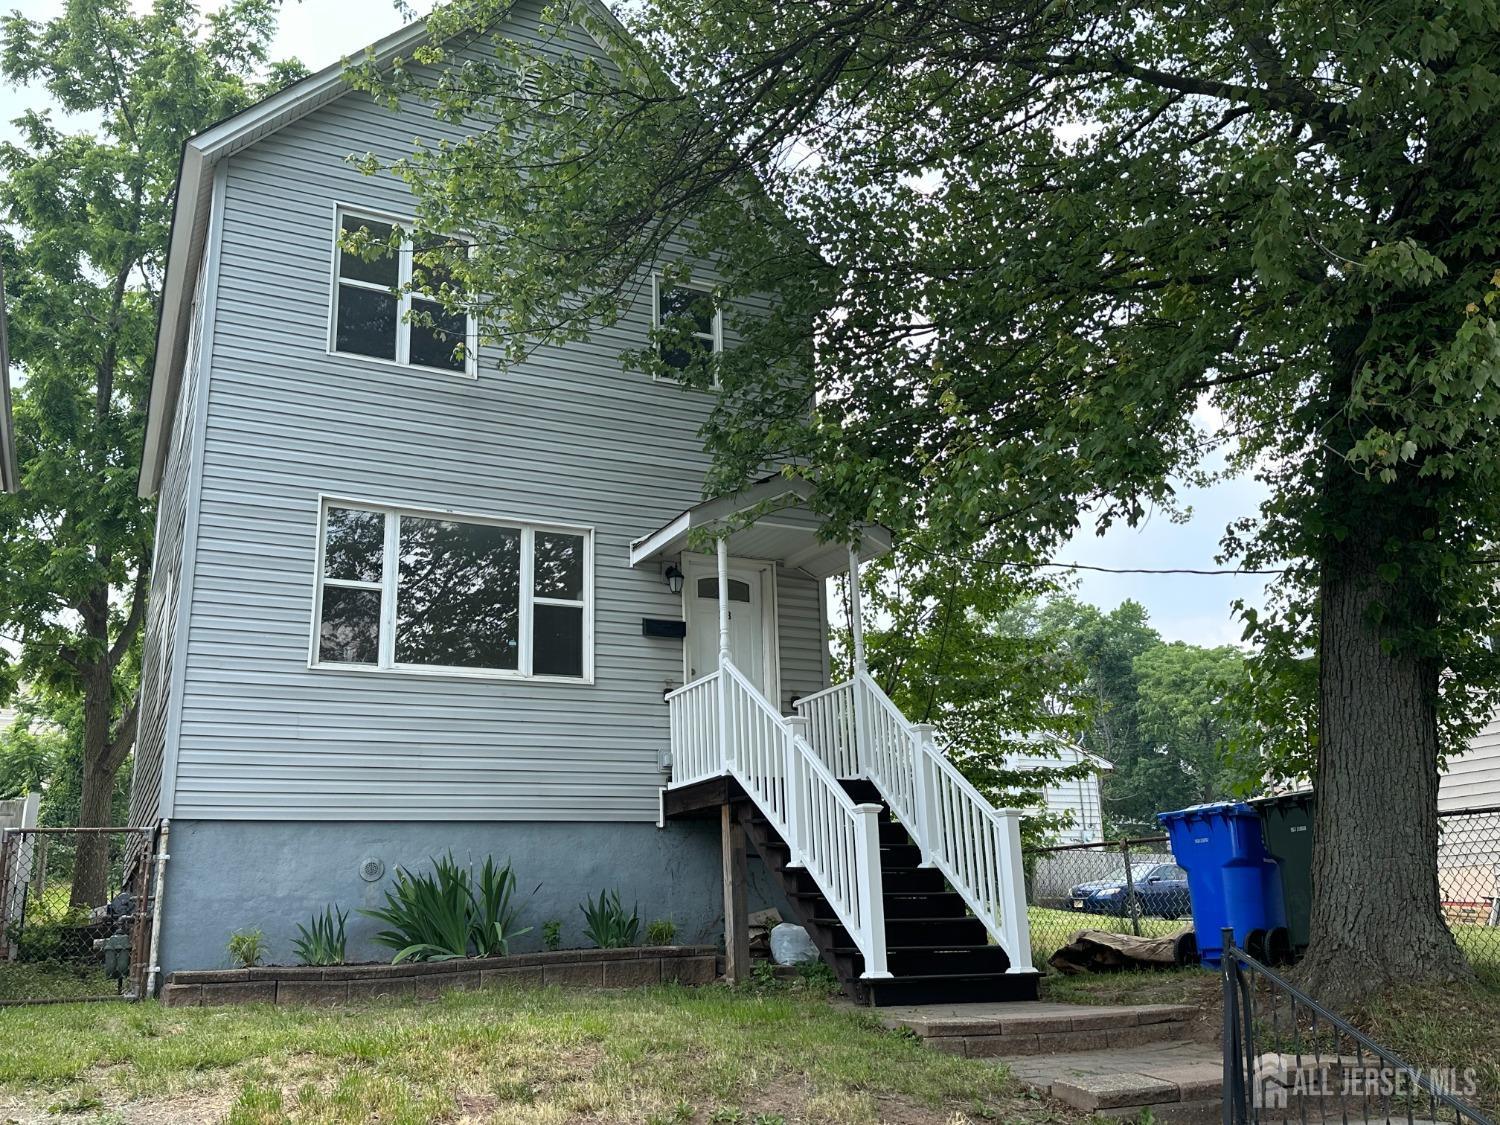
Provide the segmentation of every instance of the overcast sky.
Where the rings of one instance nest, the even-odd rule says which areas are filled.
[[[1100,539],[1087,532],[1057,554],[1060,560],[1114,568],[1211,568],[1224,527],[1236,517],[1253,514],[1263,492],[1253,481],[1235,481],[1206,490],[1182,490],[1182,498],[1194,508],[1194,519],[1178,526],[1158,514],[1137,531],[1119,528]],[[1154,625],[1168,638],[1209,645],[1238,642],[1240,629],[1231,616],[1230,604],[1238,597],[1260,604],[1264,580],[1246,576],[1130,575],[1079,573],[1079,597],[1109,609],[1128,597],[1146,605]],[[402,19],[389,0],[304,0],[285,6],[273,53],[275,57],[295,56],[314,71],[337,61],[401,26]],[[0,135],[14,136],[10,123],[20,110],[39,101],[38,91],[0,87]],[[5,6],[32,18],[45,18],[61,10],[59,0],[13,0]]]

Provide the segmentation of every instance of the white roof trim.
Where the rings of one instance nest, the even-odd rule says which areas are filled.
[[[8,328],[5,304],[3,270],[0,270],[0,492],[16,492],[19,487],[19,477],[15,449],[9,378]]]
[[[345,63],[341,60],[203,131],[185,142],[180,168],[161,306],[138,493],[143,497],[154,495],[160,484],[168,450],[172,416],[179,393],[192,305],[202,259],[213,183],[212,168],[222,160],[349,92],[344,76]],[[367,48],[378,66],[418,45],[426,37],[426,21],[417,21]]]
[[[759,482],[737,493],[705,501],[691,507],[657,530],[630,543],[630,566],[635,567],[684,549],[692,532],[728,521],[739,514],[787,498],[789,502],[776,507],[805,507],[816,489],[809,481],[796,478],[773,477]],[[891,537],[888,530],[878,525],[862,525],[861,530],[861,556],[867,560],[891,551]],[[780,561],[791,567],[799,567],[798,556]],[[817,545],[815,552],[820,553],[828,548],[826,543]]]
[[[213,182],[212,167],[222,160],[349,92],[343,77],[346,64],[341,60],[205,130],[185,143],[174,206],[169,253],[162,296],[138,492],[144,498],[154,495],[160,484],[170,443],[171,420],[179,394],[193,295],[202,261]],[[426,20],[419,20],[368,47],[364,53],[380,66],[418,46],[427,36]],[[591,9],[621,38],[629,34],[603,0],[588,0]]]

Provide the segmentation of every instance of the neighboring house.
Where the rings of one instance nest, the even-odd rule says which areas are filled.
[[[404,321],[405,302],[389,291],[410,270],[410,252],[375,263],[340,253],[339,229],[387,230],[413,214],[415,201],[395,176],[364,176],[346,157],[369,150],[386,159],[463,135],[413,102],[394,113],[348,91],[334,66],[205,131],[186,145],[165,281],[140,490],[160,497],[130,823],[170,822],[160,959],[164,971],[221,965],[232,929],[262,927],[277,961],[289,958],[293,928],[332,902],[346,909],[378,905],[395,867],[424,868],[432,856],[513,861],[533,949],[546,919],[561,919],[565,943],[582,942],[580,902],[609,888],[648,919],[672,918],[683,941],[718,940],[728,911],[731,957],[738,960],[744,881],[721,879],[747,831],[765,862],[748,891],[804,920],[842,977],[909,984],[902,998],[922,997],[928,959],[886,957],[885,897],[907,912],[890,945],[963,940],[970,951],[938,975],[965,995],[1033,994],[1015,818],[982,806],[863,678],[829,689],[825,580],[851,566],[850,549],[821,540],[805,484],[774,476],[739,496],[701,501],[708,460],[699,436],[712,396],[624,371],[619,353],[647,341],[656,307],[683,298],[646,273],[633,313],[587,342],[541,349],[506,367],[485,347],[456,360],[451,340]],[[832,769],[865,799],[888,799],[921,842],[910,851],[844,790]],[[374,923],[350,910],[350,956],[375,957]],[[373,47],[379,60],[421,43],[420,23]],[[735,346],[719,314],[707,313],[703,347]],[[518,35],[536,26],[539,3],[520,3],[506,19]],[[882,529],[866,528],[856,548],[866,558],[890,548]],[[714,555],[697,554],[703,533],[721,532]],[[562,49],[598,52],[581,30]],[[473,339],[473,326],[448,322],[453,337]]]
[[[1496,714],[1471,740],[1466,753],[1450,759],[1440,779],[1439,798],[1439,811],[1500,807],[1500,714]]]
[[[1449,760],[1439,783],[1439,812],[1451,814],[1440,818],[1439,880],[1446,916],[1456,924],[1475,923],[1500,926],[1500,715],[1496,716],[1471,740],[1467,752]],[[1465,810],[1477,811],[1473,816],[1456,815]]]
[[[1005,764],[1012,769],[1041,769],[1073,766],[1081,762],[1089,762],[1095,770],[1087,776],[1046,786],[1043,792],[1046,813],[1067,818],[1068,826],[1056,833],[1058,844],[1094,843],[1103,839],[1103,823],[1100,774],[1112,770],[1112,764],[1073,745],[1062,745],[1057,755],[1027,754],[1011,756]]]
[[[15,492],[19,486],[10,395],[8,327],[6,315],[3,269],[0,269],[0,492]]]

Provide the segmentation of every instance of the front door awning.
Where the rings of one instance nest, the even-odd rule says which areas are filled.
[[[698,531],[727,531],[729,554],[738,557],[776,562],[789,569],[799,570],[818,580],[845,572],[849,565],[849,544],[820,538],[825,521],[808,506],[814,487],[803,479],[772,477],[731,495],[701,502],[690,508],[659,529],[630,543],[630,563],[634,567],[676,557],[689,548],[690,538]],[[891,533],[885,528],[874,524],[861,526],[858,550],[861,560],[876,558],[891,550]]]

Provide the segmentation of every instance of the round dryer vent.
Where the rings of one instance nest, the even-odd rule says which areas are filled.
[[[385,870],[385,865],[381,859],[374,857],[367,857],[359,863],[359,875],[364,881],[375,882],[382,878]]]

